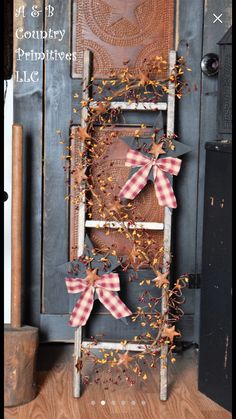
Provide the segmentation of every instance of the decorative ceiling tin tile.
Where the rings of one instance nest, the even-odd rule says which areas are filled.
[[[130,71],[134,71],[142,67],[143,63],[146,59],[150,59],[158,55],[168,60],[168,52],[173,46],[174,8],[174,0],[74,0],[73,9],[73,51],[76,52],[77,60],[72,63],[72,76],[78,78],[82,78],[83,52],[84,49],[90,49],[94,55],[94,77],[99,78],[107,78],[113,70],[118,71],[124,67],[129,67]]]

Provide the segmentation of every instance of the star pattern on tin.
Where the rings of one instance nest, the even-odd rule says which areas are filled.
[[[136,10],[139,5],[143,4],[145,0],[105,0],[105,3],[109,5],[111,9],[110,21],[110,25],[112,25],[116,23],[122,19],[125,19],[132,23],[132,24],[137,25]]]

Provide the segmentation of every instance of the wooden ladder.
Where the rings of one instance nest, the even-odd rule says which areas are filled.
[[[124,110],[149,111],[167,111],[167,133],[170,134],[174,133],[175,97],[175,84],[169,81],[168,90],[169,91],[167,102],[152,103],[148,102],[139,103],[117,102],[111,102],[110,108],[120,108]],[[83,200],[79,205],[79,208],[76,214],[77,219],[75,221],[77,228],[76,236],[77,240],[76,246],[77,250],[77,258],[83,254],[84,248],[85,228],[103,227],[104,224],[111,228],[119,228],[122,223],[96,220],[86,220],[85,205],[85,196]],[[136,222],[134,226],[130,226],[130,228],[137,228],[151,230],[160,230],[164,232],[164,237],[165,251],[163,260],[165,271],[168,264],[170,255],[172,212],[169,208],[165,208],[164,219],[164,223],[150,222]],[[160,371],[160,400],[164,401],[167,400],[167,361],[168,343],[161,348]],[[92,53],[88,50],[84,51],[83,78],[83,101],[89,100],[89,92],[87,88],[91,81]],[[144,351],[144,345],[132,343],[128,343],[124,346],[119,343],[111,342],[101,342],[96,345],[96,349],[118,350],[137,351]],[[81,347],[86,348],[91,347],[91,342],[82,339],[82,327],[78,327],[75,332],[74,347],[74,355],[75,359],[81,358]],[[73,397],[79,398],[81,394],[81,377],[80,373],[77,369],[74,361],[73,378]],[[162,288],[162,305],[161,309],[162,315],[166,315],[166,324],[167,322],[167,315],[165,314],[167,309],[167,303],[166,292]],[[173,69],[176,62],[176,51],[172,50],[169,53],[169,72]],[[85,128],[88,115],[88,108],[83,106],[81,116],[81,126]],[[92,107],[96,106],[96,102],[89,102]],[[80,140],[80,150],[82,151],[84,147]]]

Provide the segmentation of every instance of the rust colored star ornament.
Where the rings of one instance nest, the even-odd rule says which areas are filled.
[[[107,104],[103,102],[98,102],[97,106],[94,106],[89,109],[91,110],[94,115],[98,115],[103,114],[107,112],[109,108],[109,104]]]
[[[155,284],[155,286],[159,288],[168,286],[169,284],[169,279],[168,281],[167,277],[169,274],[169,272],[163,273],[162,273],[159,271],[156,272],[157,276],[152,280]]]
[[[150,156],[150,153],[156,157],[158,156],[156,154],[160,155],[165,154],[164,158],[165,157],[178,157],[187,153],[192,150],[189,146],[174,139],[171,140],[172,144],[172,148],[165,148],[164,143],[161,139],[157,139],[154,143],[151,133],[149,136],[148,134],[144,135],[140,134],[139,137],[139,147],[137,147],[137,142],[134,136],[128,136],[122,137],[122,141],[123,141],[132,149],[136,150],[139,149],[144,156]],[[153,130],[157,129],[154,125]]]
[[[87,281],[88,285],[90,285],[94,286],[97,280],[101,279],[100,278],[97,274],[97,270],[98,270],[97,268],[93,269],[90,268],[86,270],[86,275],[85,280]]]
[[[128,351],[127,351],[123,354],[118,354],[119,358],[118,363],[117,361],[117,365],[124,365],[127,369],[129,366],[129,362],[130,364],[133,360],[133,358],[129,356]]]
[[[150,82],[150,80],[148,76],[149,75],[140,71],[139,72],[139,77],[138,75],[139,84],[140,86],[144,86]]]
[[[77,135],[81,142],[83,142],[87,139],[90,139],[91,137],[89,133],[87,131],[87,127],[81,128],[83,127],[78,126],[80,127],[77,127]]]
[[[163,142],[159,143],[158,144],[154,142],[149,152],[149,153],[154,155],[157,159],[160,154],[166,154],[166,153],[163,149],[163,144],[164,146]]]
[[[123,205],[121,204],[119,200],[115,199],[111,202],[108,202],[107,201],[106,206],[109,211],[110,212],[120,214],[123,209]]]
[[[162,337],[165,337],[169,339],[171,343],[172,343],[175,336],[180,336],[181,334],[175,330],[175,326],[171,326],[173,327],[165,327],[162,333]]]

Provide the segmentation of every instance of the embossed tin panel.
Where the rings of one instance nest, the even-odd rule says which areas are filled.
[[[150,59],[158,55],[168,60],[168,51],[173,48],[174,6],[174,0],[74,0],[73,5],[73,41],[72,50],[76,52],[77,60],[72,63],[72,76],[78,78],[82,77],[83,49],[90,49],[94,55],[94,78],[108,78],[111,71],[120,69],[127,66],[134,72],[141,67],[146,59]]]

